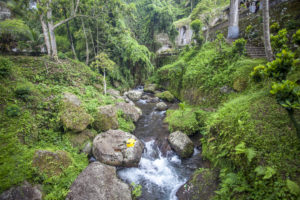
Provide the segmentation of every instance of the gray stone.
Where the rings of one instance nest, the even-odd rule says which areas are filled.
[[[166,103],[162,102],[160,102],[156,104],[156,106],[157,110],[162,111],[167,110],[168,107]]]
[[[127,120],[131,120],[135,122],[137,122],[141,115],[142,115],[142,110],[137,107],[129,103],[119,102],[120,103],[116,103],[116,107],[119,111],[120,109],[124,114]]]
[[[215,195],[215,191],[217,190],[218,186],[218,173],[214,170],[206,168],[202,168],[204,169],[196,170],[190,179],[187,183],[180,187],[176,194],[178,198],[178,200],[190,200],[199,199],[200,196],[202,198],[200,199],[211,200]]]
[[[70,102],[65,102],[61,116],[61,120],[64,126],[64,128],[70,130],[74,132],[81,132],[86,129],[88,125],[92,123],[94,119],[82,108]]]
[[[86,155],[90,155],[92,152],[92,143],[91,142],[87,142],[83,149],[82,148],[82,152],[86,154]]]
[[[107,106],[102,106],[97,109],[99,110],[96,116],[93,124],[93,128],[98,131],[106,131],[110,129],[118,129],[118,128],[117,109],[112,105],[105,105]]]
[[[146,84],[144,88],[144,91],[147,92],[154,93],[157,87],[157,85],[155,84]]]
[[[77,96],[71,93],[66,92],[62,95],[64,95],[64,99],[63,97],[64,102],[69,103],[70,103],[76,106],[80,106],[81,104],[81,102]]]
[[[70,191],[67,196],[65,200],[131,200],[131,194],[130,187],[125,183],[118,178],[116,174],[116,168],[111,166],[106,165],[99,162],[94,162],[89,164],[87,168],[79,175],[71,186]]]
[[[118,99],[121,98],[120,92],[117,90],[110,88],[107,90],[107,94],[108,94]]]
[[[224,85],[226,86],[224,86],[220,88],[220,92],[223,94],[228,94],[234,92],[234,91],[231,87]]]
[[[27,182],[25,181],[22,186],[13,187],[8,190],[3,192],[0,196],[0,200],[42,200],[42,193],[39,188],[38,186],[33,186]]]
[[[142,155],[143,150],[144,146],[142,142],[132,134],[119,130],[110,130],[108,131],[97,135],[93,142],[93,154],[96,159],[103,163],[115,166],[132,167],[137,167]],[[133,139],[135,141],[132,147],[127,146],[129,139]]]
[[[179,156],[183,158],[187,158],[193,155],[194,149],[194,145],[190,138],[185,134],[180,131],[176,131],[176,132],[171,133],[168,138],[168,140],[172,148]]]
[[[126,94],[129,99],[133,101],[137,101],[140,100],[143,93],[142,91],[136,90],[130,90],[132,91],[128,91]]]

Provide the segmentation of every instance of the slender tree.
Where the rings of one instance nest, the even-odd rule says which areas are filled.
[[[267,58],[268,61],[272,61],[274,58],[273,54],[270,39],[270,35],[269,20],[269,0],[263,0],[263,25],[264,43],[265,51]]]
[[[241,1],[237,0],[231,0],[230,3],[230,10],[229,21],[228,34],[227,38],[230,39],[235,39],[239,37],[239,2]]]

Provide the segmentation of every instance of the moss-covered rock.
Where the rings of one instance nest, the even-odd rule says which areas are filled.
[[[168,140],[172,148],[173,149],[174,149],[176,153],[180,155],[180,157],[185,158],[191,157],[194,151],[194,145],[190,138],[185,134],[179,131],[177,131],[172,133],[171,133],[168,138]]]
[[[239,78],[235,80],[233,84],[233,89],[238,92],[242,92],[243,91],[247,88],[248,82],[248,80],[244,78]]]
[[[169,102],[173,102],[175,99],[175,97],[170,93],[172,92],[167,91],[163,91],[165,92],[162,92],[155,94],[155,96],[163,100],[165,100]]]
[[[146,84],[144,88],[144,90],[145,92],[154,93],[157,88],[157,85],[155,84]]]
[[[92,130],[87,129],[77,134],[71,133],[73,132],[68,132],[67,134],[70,141],[73,147],[78,147],[76,148],[82,149],[84,148],[86,143],[93,140],[93,139],[96,135],[97,134],[96,131],[92,131]]]
[[[65,168],[69,167],[72,163],[72,159],[71,158],[68,154],[67,152],[59,150],[59,151],[54,152],[46,150],[36,150],[36,151],[34,155],[32,166],[37,168],[40,172],[45,174],[49,176],[57,176],[61,174]]]
[[[76,132],[80,132],[86,129],[88,125],[92,123],[94,121],[93,120],[92,116],[87,113],[84,109],[71,103],[64,103],[64,105],[61,114],[61,120],[65,129],[68,130],[70,130]]]
[[[102,106],[98,108],[98,112],[92,125],[95,130],[100,132],[105,131],[112,129],[118,129],[119,126],[118,121],[117,110],[114,105],[105,105],[107,106]]]
[[[187,183],[180,187],[176,194],[179,200],[198,200],[201,196],[201,199],[209,200],[213,198],[217,189],[218,184],[217,180],[218,176],[217,172],[214,170],[209,169],[205,168],[201,168],[197,170],[196,170],[189,181]]]

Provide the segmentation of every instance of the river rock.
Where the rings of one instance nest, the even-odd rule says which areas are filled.
[[[193,155],[194,150],[194,146],[192,141],[191,140],[187,135],[180,131],[176,131],[176,132],[171,133],[168,138],[168,142],[169,141],[172,148],[178,154],[183,158],[187,158]]]
[[[83,108],[72,103],[69,103],[65,102],[63,106],[63,108],[61,116],[61,120],[63,124],[64,128],[70,130],[74,132],[81,132],[87,128],[87,126],[93,122],[93,120],[92,116],[87,113]]]
[[[131,103],[118,102],[120,103],[116,103],[116,107],[119,111],[120,109],[124,114],[127,120],[131,120],[135,122],[137,122],[140,117],[142,114],[142,113],[141,109],[135,106],[130,104]]]
[[[120,92],[117,90],[110,88],[107,90],[107,94],[111,95],[112,96],[117,99],[121,98]]]
[[[136,90],[131,90],[126,93],[127,97],[133,101],[139,101],[137,100],[141,99],[141,97],[143,93],[142,91]]]
[[[60,151],[53,152],[45,150],[36,150],[34,156],[32,165],[37,168],[40,172],[47,174],[49,176],[59,175],[63,172],[63,168],[67,168],[70,164],[71,166],[72,161],[70,157],[67,152],[59,150]]]
[[[112,105],[106,105],[98,108],[98,112],[93,124],[93,128],[98,131],[106,131],[110,129],[118,129],[118,128],[117,109]]]
[[[96,136],[93,142],[93,154],[96,159],[103,163],[115,166],[132,167],[137,167],[142,155],[143,150],[144,146],[142,142],[132,134],[119,130],[110,130],[100,134]],[[135,141],[132,147],[128,147],[127,142],[128,142],[132,139]]]
[[[144,88],[144,91],[147,92],[154,93],[157,87],[157,85],[155,84],[146,84]]]
[[[78,134],[68,133],[67,134],[68,138],[71,143],[73,147],[77,147],[81,149],[90,141],[92,141],[94,137],[97,133],[94,131],[87,129]]]
[[[228,94],[234,92],[234,91],[231,87],[224,85],[226,86],[221,87],[220,89],[220,93],[224,94]]]
[[[208,200],[213,199],[214,194],[215,196],[215,191],[217,190],[218,182],[217,180],[218,176],[217,172],[214,170],[209,169],[205,168],[201,168],[201,169],[195,171],[191,178],[190,179],[187,183],[180,187],[176,194],[179,200],[190,200],[199,199],[200,196],[202,200],[203,199]]]
[[[71,93],[67,92],[66,92],[62,95],[64,95],[63,101],[66,103],[70,103],[76,106],[80,106],[81,104],[81,102],[77,96]]]
[[[156,106],[157,110],[162,111],[167,110],[168,107],[166,103],[162,102],[160,102],[156,104]]]
[[[106,165],[99,162],[94,162],[89,164],[87,168],[78,176],[71,186],[70,191],[67,196],[65,200],[131,200],[131,194],[130,187],[119,179],[116,174],[116,168],[111,166]]]
[[[42,193],[39,188],[38,186],[33,186],[27,182],[25,181],[22,186],[13,187],[8,190],[3,192],[0,196],[0,200],[42,200]]]
[[[155,96],[161,99],[169,102],[173,102],[175,99],[175,97],[170,93],[172,92],[166,91],[162,92],[160,92],[155,94]]]

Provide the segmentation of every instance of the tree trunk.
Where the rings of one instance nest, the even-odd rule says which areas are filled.
[[[271,45],[270,41],[270,37],[269,18],[269,0],[263,0],[263,25],[264,41],[265,51],[267,58],[267,59],[269,62],[273,60],[273,54]]]
[[[104,67],[103,70],[104,68],[103,72],[104,74],[103,78],[104,92],[105,97],[106,95],[106,71]]]
[[[230,39],[235,39],[239,37],[239,0],[231,0],[230,3],[230,12],[229,21],[228,34],[227,38]]]
[[[77,59],[77,55],[75,49],[73,38],[73,37],[70,30],[69,24],[70,23],[66,22],[67,32],[69,40],[71,47],[74,57],[74,59]],[[67,18],[66,9],[62,9],[64,10],[64,15],[67,20]]]
[[[57,48],[55,35],[54,30],[54,28],[52,16],[52,10],[50,5],[51,5],[52,0],[49,0],[49,4],[47,12],[48,25],[50,37],[50,41],[52,50],[52,57],[57,58]]]
[[[42,27],[44,38],[45,43],[47,50],[48,56],[51,56],[51,48],[49,38],[49,33],[46,22],[44,21],[44,17],[42,13],[40,16],[40,20]]]
[[[86,42],[86,65],[88,65],[89,61],[89,49],[88,40],[85,28],[83,20],[82,21],[82,25],[85,38]]]
[[[209,33],[210,29],[209,28],[209,24],[208,24],[206,32],[206,40],[205,38],[206,41],[204,42],[207,42],[209,37]]]

